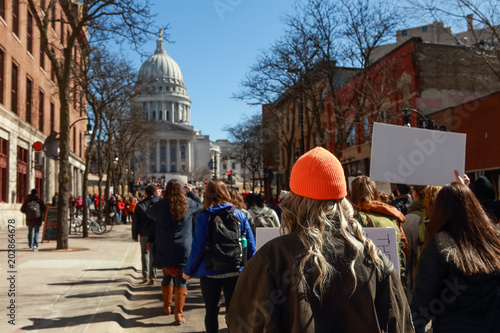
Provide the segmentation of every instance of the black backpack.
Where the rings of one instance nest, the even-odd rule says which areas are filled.
[[[27,203],[25,209],[26,218],[32,220],[30,219],[34,219],[41,218],[42,214],[41,213],[41,206],[38,200],[32,200]]]
[[[234,213],[234,206],[231,210],[225,209],[215,214],[206,211],[209,215],[207,226],[207,241],[204,248],[204,252],[205,264],[207,268],[215,271],[226,272],[237,272],[242,267],[244,262],[242,245],[240,241],[241,237],[241,224],[238,218]]]

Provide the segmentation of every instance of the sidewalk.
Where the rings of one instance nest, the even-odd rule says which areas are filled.
[[[165,330],[169,332],[204,332],[204,306],[198,279],[188,280],[188,294],[184,310],[185,324],[181,326],[174,325],[174,315],[167,316],[162,313],[161,288],[161,273],[156,286],[148,286],[142,282],[139,244],[131,240],[131,225],[116,225],[111,232],[96,236],[90,232],[88,240],[81,238],[81,234],[69,236],[69,250],[55,250],[56,241],[39,243],[39,252],[33,252],[28,248],[26,227],[15,229],[16,259],[14,269],[9,268],[8,248],[8,230],[0,230],[0,289],[1,311],[0,332],[20,332],[24,331],[47,332],[153,332]],[[224,320],[225,310],[223,306],[219,318],[220,332],[228,332]],[[14,309],[15,325],[11,325],[9,315]]]

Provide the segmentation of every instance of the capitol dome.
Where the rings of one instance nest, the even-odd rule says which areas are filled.
[[[167,53],[164,47],[164,41],[160,33],[160,35],[157,41],[157,47],[155,53],[147,59],[140,69],[139,74],[139,80],[147,82],[164,81],[162,82],[171,83],[184,86],[183,76],[179,66]]]

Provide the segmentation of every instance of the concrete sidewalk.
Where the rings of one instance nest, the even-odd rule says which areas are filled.
[[[161,272],[156,286],[148,286],[142,282],[139,244],[131,240],[131,225],[116,225],[111,232],[100,235],[89,234],[89,238],[83,239],[80,234],[70,236],[69,241],[70,250],[57,251],[55,241],[39,243],[39,252],[32,252],[28,247],[26,227],[16,228],[14,237],[16,246],[15,266],[9,268],[8,247],[8,230],[0,230],[0,289],[1,311],[0,332],[17,332],[24,331],[47,332],[153,332],[161,331],[174,332],[204,332],[204,307],[198,279],[193,279],[188,282],[188,294],[184,310],[185,324],[181,326],[174,325],[174,315],[167,316],[162,313],[161,288]],[[222,306],[219,318],[220,332],[228,332],[224,320],[225,308]],[[11,313],[15,315],[15,326],[9,323]]]

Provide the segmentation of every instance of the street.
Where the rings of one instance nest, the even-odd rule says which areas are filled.
[[[41,233],[39,241],[39,252],[33,252],[28,248],[26,227],[15,228],[15,266],[10,266],[8,246],[8,230],[0,230],[0,239],[2,258],[0,274],[0,287],[2,315],[0,325],[0,332],[35,331],[40,332],[156,332],[165,329],[169,332],[204,332],[204,306],[198,279],[193,279],[188,282],[188,293],[184,310],[185,325],[179,326],[174,325],[174,315],[167,316],[162,313],[161,286],[161,274],[155,286],[146,285],[142,281],[139,244],[131,240],[131,224],[115,226],[112,231],[100,236],[89,233],[89,239],[81,239],[81,234],[68,236],[70,249],[57,251],[55,241],[41,243]],[[225,309],[222,305],[219,320],[220,332],[227,331],[224,319]]]

